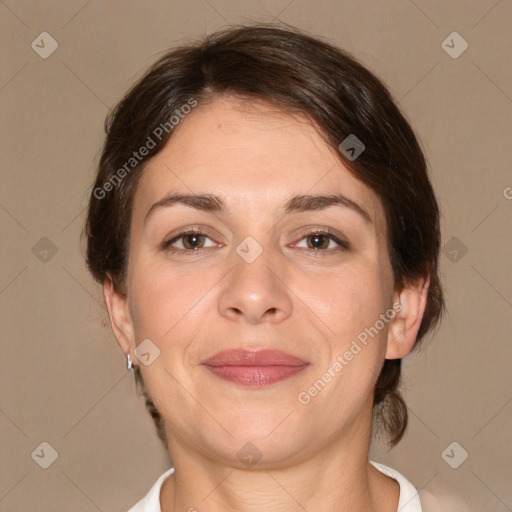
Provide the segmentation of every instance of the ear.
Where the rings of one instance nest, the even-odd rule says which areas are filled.
[[[395,295],[395,301],[393,307],[397,314],[389,324],[387,346],[385,359],[396,359],[403,358],[411,352],[415,344],[427,302],[427,295],[430,282],[430,278],[422,278],[413,284],[407,286],[400,292]]]
[[[133,356],[133,351],[136,347],[135,342],[133,323],[129,310],[127,296],[121,294],[115,290],[113,282],[109,274],[103,285],[103,292],[104,300],[109,316],[111,327],[114,335],[121,349],[126,356],[132,352],[132,361],[136,360]]]

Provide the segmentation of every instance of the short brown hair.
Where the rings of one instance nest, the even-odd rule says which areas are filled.
[[[138,181],[148,160],[161,150],[172,135],[172,129],[157,132],[161,137],[155,141],[158,127],[172,127],[170,121],[191,98],[201,106],[221,94],[249,100],[263,100],[283,111],[305,115],[315,123],[327,143],[337,149],[348,136],[355,135],[366,147],[356,160],[339,150],[339,157],[350,171],[377,194],[383,204],[388,234],[388,249],[397,291],[421,278],[430,277],[427,304],[417,338],[417,344],[439,321],[444,305],[438,270],[440,235],[438,206],[427,172],[427,165],[415,134],[383,83],[345,51],[297,29],[269,24],[254,24],[224,29],[193,43],[170,50],[157,60],[108,115],[105,124],[106,137],[90,199],[86,224],[88,269],[100,284],[110,275],[117,291],[124,294],[129,246],[129,234],[133,199]],[[407,426],[407,408],[398,390],[401,374],[401,360],[385,360],[376,385],[374,399],[374,427],[388,433],[392,446],[399,442]],[[163,420],[145,388],[140,369],[135,368],[135,378],[146,399],[146,404],[155,421],[160,438],[166,443]],[[150,136],[155,144],[149,155],[127,168],[134,151],[146,143]]]

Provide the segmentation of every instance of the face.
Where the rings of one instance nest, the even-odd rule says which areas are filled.
[[[174,442],[220,460],[242,465],[236,454],[250,440],[264,456],[263,463],[289,462],[369,434],[373,388],[390,346],[394,326],[402,322],[388,254],[384,213],[378,197],[344,167],[334,150],[328,146],[310,122],[260,105],[254,110],[231,99],[218,99],[205,106],[197,106],[176,128],[167,146],[148,163],[135,194],[131,228],[126,300],[118,296],[109,296],[109,310],[116,337],[125,353],[137,354],[136,347],[146,339],[149,365],[136,358],[150,394],[165,421],[172,454]],[[276,356],[249,367],[222,361],[215,367],[203,364],[210,357],[227,349],[245,349],[245,365],[255,350],[276,350],[298,358],[293,364]],[[208,195],[204,199],[170,200],[170,195]]]

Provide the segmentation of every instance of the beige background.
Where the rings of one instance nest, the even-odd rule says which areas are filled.
[[[372,456],[404,473],[424,494],[444,487],[466,498],[477,511],[512,511],[512,390],[510,373],[512,292],[511,265],[512,176],[511,172],[512,74],[510,69],[512,5],[511,0],[434,1],[240,0],[135,1],[57,0],[49,2],[6,0],[0,3],[0,87],[2,186],[0,194],[1,255],[0,296],[2,335],[0,359],[0,511],[125,511],[144,494],[169,463],[141,399],[136,396],[133,378],[105,320],[101,291],[86,272],[80,238],[89,190],[103,137],[103,122],[107,111],[162,50],[229,24],[280,19],[347,49],[385,81],[406,112],[426,149],[442,211],[443,246],[442,267],[449,313],[438,332],[425,348],[406,361],[405,382],[411,423],[402,444],[390,452],[375,446]],[[455,60],[440,45],[455,30],[470,44],[467,50]],[[44,31],[58,41],[58,49],[44,60],[30,45]],[[48,470],[38,465],[51,451],[41,455],[40,443],[48,442],[59,454]],[[440,455],[454,441],[460,444],[444,458],[455,465],[466,450],[469,458],[455,470]]]

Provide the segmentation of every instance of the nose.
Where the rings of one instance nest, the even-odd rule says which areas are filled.
[[[231,321],[247,323],[253,325],[261,323],[277,323],[286,319],[291,315],[292,307],[291,292],[286,282],[286,272],[283,266],[286,263],[279,264],[277,257],[271,258],[269,250],[265,249],[256,260],[249,263],[235,252],[232,258],[232,268],[223,281],[223,287],[219,295],[218,304],[220,314]]]

